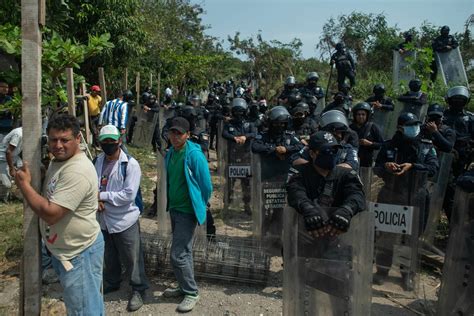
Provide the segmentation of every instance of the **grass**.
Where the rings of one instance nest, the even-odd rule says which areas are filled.
[[[0,222],[0,262],[5,260],[10,261],[19,259],[23,249],[23,234],[22,230],[23,218],[23,205],[21,201],[15,200],[14,201],[0,204],[0,214],[2,218]]]

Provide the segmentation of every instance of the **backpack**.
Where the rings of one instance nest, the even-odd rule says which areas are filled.
[[[139,208],[140,214],[143,212],[144,208],[144,204],[142,195],[141,191],[141,187],[139,186],[135,199],[134,204]],[[124,161],[122,162],[121,163],[121,172],[123,176],[124,181],[125,181],[127,173],[127,171],[128,161]],[[92,162],[95,166],[96,160],[97,162],[97,157],[95,157],[92,161]],[[133,157],[128,154],[126,154],[128,159],[132,158]]]

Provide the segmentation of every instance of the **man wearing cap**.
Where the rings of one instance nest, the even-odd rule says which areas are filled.
[[[91,93],[85,96],[87,99],[89,119],[90,121],[90,127],[93,137],[94,144],[98,144],[97,140],[98,132],[98,128],[100,116],[101,111],[102,99],[100,95],[100,90],[101,92],[100,86],[94,84],[91,88]]]
[[[138,162],[120,148],[121,142],[120,131],[113,125],[107,125],[101,128],[98,139],[103,152],[94,161],[99,183],[99,199],[98,218],[105,242],[104,271],[104,294],[119,290],[122,277],[122,266],[124,266],[132,291],[127,307],[128,311],[135,311],[142,307],[144,293],[149,287],[148,281],[145,274],[143,252],[141,243],[139,219],[140,211],[135,201],[139,188],[141,176],[141,170]]]
[[[311,136],[308,144],[311,161],[301,165],[290,168],[286,188],[288,196],[288,204],[304,217],[305,227],[314,238],[326,236],[334,236],[345,232],[349,229],[351,218],[357,213],[365,209],[365,198],[362,184],[356,171],[336,165],[337,161],[337,151],[340,146],[332,134],[325,131],[318,131]],[[332,207],[336,210],[330,214],[326,214],[324,208]]]
[[[63,290],[63,297],[68,315],[104,315],[103,298],[101,292],[104,251],[104,243],[99,224],[96,219],[96,212],[98,208],[98,183],[94,166],[80,148],[81,137],[79,123],[75,117],[67,114],[59,114],[52,117],[47,126],[48,142],[48,147],[54,158],[51,162],[46,173],[43,188],[43,195],[38,194],[31,185],[31,176],[27,161],[16,173],[15,178],[25,200],[40,219],[39,225],[43,240],[52,257],[52,264],[59,277]]]
[[[163,292],[163,297],[185,297],[177,308],[177,312],[188,312],[192,310],[199,299],[198,290],[194,276],[192,250],[193,235],[197,224],[202,225],[206,219],[206,206],[212,192],[212,185],[207,160],[199,145],[188,140],[190,128],[189,122],[184,117],[177,117],[172,120],[169,135],[169,139],[172,146],[166,155],[165,160],[167,175],[167,209],[170,213],[172,229],[172,240],[170,260],[178,284],[178,288],[168,288]]]

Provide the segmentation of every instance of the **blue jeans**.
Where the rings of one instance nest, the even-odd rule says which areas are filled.
[[[81,253],[77,256],[70,260],[73,267],[70,271],[66,271],[61,263],[56,257],[52,256],[52,264],[59,277],[60,282],[63,288],[63,298],[65,303],[68,316],[105,315],[104,308],[103,297],[101,291],[102,281],[104,250],[104,240],[100,231],[95,242]]]
[[[194,277],[194,272],[192,252],[193,237],[197,222],[195,214],[178,212],[179,211],[170,211],[172,230],[172,240],[170,261],[176,278],[180,288],[185,294],[194,295],[198,295],[198,289]]]

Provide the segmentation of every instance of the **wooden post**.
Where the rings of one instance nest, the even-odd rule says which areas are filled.
[[[161,104],[160,98],[161,94],[161,73],[158,73],[157,84],[157,95],[156,93],[158,104]]]
[[[153,83],[153,73],[150,73],[149,86],[151,90]]]
[[[123,90],[128,90],[128,68],[125,68],[124,81],[123,86]]]
[[[92,144],[91,139],[90,126],[88,108],[88,101],[84,99],[83,102],[83,109],[85,126],[86,140],[87,144]],[[81,93],[82,95],[86,95],[86,86],[85,82],[82,82],[81,85]]]
[[[40,170],[41,160],[41,94],[42,70],[41,66],[42,46],[42,38],[39,26],[39,12],[45,12],[44,2],[36,0],[21,0],[22,52],[21,56],[22,64],[22,97],[23,155],[23,160],[29,162],[33,188],[40,193],[41,174]],[[41,307],[41,257],[38,218],[26,202],[24,204],[23,233],[24,237],[23,244],[23,253],[20,270],[20,298],[19,315],[40,315]]]
[[[106,81],[105,80],[104,69],[103,67],[99,67],[98,69],[99,77],[99,82],[101,90],[101,94],[102,102],[101,106],[102,106],[106,103],[107,99]]]
[[[68,105],[68,113],[71,115],[76,116],[75,95],[74,87],[73,70],[72,68],[66,68],[67,85]]]
[[[136,106],[137,112],[138,112],[140,101],[140,74],[138,71],[136,78]]]

